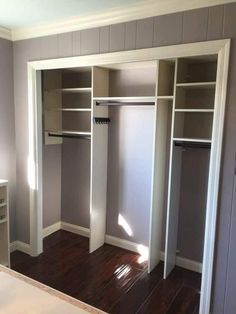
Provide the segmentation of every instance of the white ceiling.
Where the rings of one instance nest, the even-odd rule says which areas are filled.
[[[50,23],[61,20],[75,17],[96,12],[102,12],[117,7],[140,3],[141,2],[149,2],[144,0],[0,0],[0,25],[5,28],[12,29],[35,26],[39,24]],[[157,0],[162,1],[164,0]]]

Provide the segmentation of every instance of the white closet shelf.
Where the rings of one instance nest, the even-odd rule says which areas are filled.
[[[86,87],[88,88],[65,88],[57,89],[57,91],[65,93],[91,93],[92,89],[91,87]]]
[[[59,110],[59,111],[72,112],[90,112],[93,110],[90,108],[62,108],[60,109]]]
[[[60,130],[47,130],[44,132],[52,133],[56,135],[56,134],[61,135],[61,134],[66,135],[86,135],[84,136],[89,135],[87,136],[91,135],[91,132],[86,132],[76,131]]]
[[[186,113],[190,112],[203,113],[214,113],[214,109],[175,109],[175,112],[181,112],[185,113],[186,111]]]
[[[174,141],[178,141],[189,142],[204,143],[211,143],[211,140],[210,139],[196,138],[178,138],[174,137],[173,140]]]
[[[125,103],[152,103],[154,104],[156,99],[155,96],[136,96],[132,97],[94,97],[93,100],[97,102],[114,104]]]
[[[191,83],[178,83],[177,82],[176,87],[188,88],[190,89],[197,88],[215,88],[216,82],[193,82]]]
[[[0,224],[6,223],[7,222],[7,218],[2,219],[0,220]]]
[[[4,207],[8,204],[5,202],[0,204],[0,208],[3,207]]]
[[[161,99],[166,100],[173,100],[174,98],[174,96],[172,95],[168,95],[170,96],[159,96],[155,97],[159,100],[163,100]]]

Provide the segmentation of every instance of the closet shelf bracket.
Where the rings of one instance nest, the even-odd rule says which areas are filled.
[[[94,117],[94,123],[97,124],[106,124],[110,123],[110,119],[109,118],[101,117]]]

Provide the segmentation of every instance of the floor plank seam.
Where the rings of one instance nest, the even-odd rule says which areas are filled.
[[[149,294],[144,301],[145,302],[142,302],[138,309],[135,313],[136,314],[140,313],[139,312],[142,308],[149,300],[154,292],[155,289],[158,288],[159,285],[161,285],[161,283],[163,279],[163,278],[159,280],[156,285],[154,285],[152,290],[151,290]]]
[[[144,276],[146,271],[145,271],[141,273],[133,283],[128,289],[126,292],[123,292],[126,294],[130,291],[141,277]],[[118,304],[120,300],[125,296],[123,295],[121,295],[112,305],[109,309],[109,312],[113,310],[111,309],[114,308],[116,304]]]
[[[179,288],[172,299],[172,300],[169,305],[167,309],[167,314],[168,312],[171,307],[173,303],[177,297],[179,293],[184,286],[184,284],[181,284],[180,288]]]

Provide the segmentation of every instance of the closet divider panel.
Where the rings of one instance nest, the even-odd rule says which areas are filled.
[[[90,253],[96,250],[104,244],[106,227],[106,216],[107,172],[108,137],[108,124],[97,124],[93,121],[95,117],[108,117],[108,108],[105,106],[98,107],[94,100],[92,105],[91,128],[92,135],[91,138],[91,180],[90,203],[90,245],[89,249]],[[93,67],[92,92],[92,97],[108,96],[108,70],[97,67]]]
[[[169,125],[168,121],[170,118],[170,114],[172,110],[172,103],[171,99],[164,99],[168,96],[173,96],[173,89],[174,65],[168,61],[157,60],[156,92],[155,94],[156,100],[155,105],[154,128],[153,159],[152,188],[151,195],[150,231],[149,240],[149,251],[148,272],[151,272],[157,265],[160,261],[161,254],[162,226],[163,216],[165,201],[164,197],[165,195],[166,170],[168,157],[168,153],[167,146],[169,130],[168,129]]]
[[[178,211],[180,191],[180,170],[176,170],[181,164],[181,157],[182,157],[180,149],[175,149],[173,141],[174,127],[175,106],[176,98],[176,86],[178,66],[178,58],[175,63],[174,87],[173,92],[173,98],[172,117],[171,128],[170,151],[169,167],[168,186],[167,207],[166,230],[165,250],[164,267],[164,279],[166,279],[169,274],[175,266],[176,250],[177,242],[178,220]],[[171,198],[173,194],[174,198]]]

